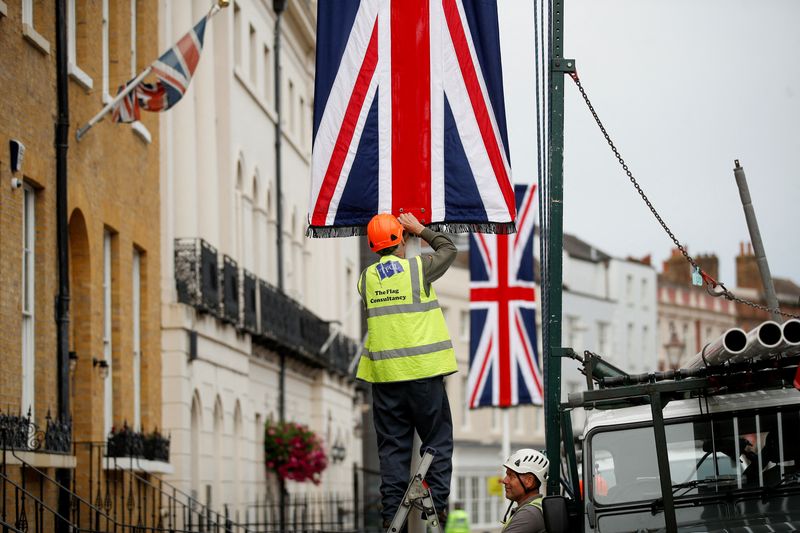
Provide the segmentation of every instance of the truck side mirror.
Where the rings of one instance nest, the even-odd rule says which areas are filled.
[[[545,528],[548,533],[567,533],[570,531],[569,524],[569,515],[565,496],[557,495],[545,497],[542,502],[542,510],[545,524]]]

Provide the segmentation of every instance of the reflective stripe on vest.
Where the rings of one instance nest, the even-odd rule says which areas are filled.
[[[532,506],[536,508],[540,511],[542,511],[542,502],[543,496],[540,495],[524,505],[527,506]],[[507,522],[503,523],[502,531],[504,531],[510,524],[513,520],[519,510],[519,507],[513,511],[512,515]]]
[[[426,378],[455,372],[457,367],[450,337],[433,286],[425,293],[421,259],[417,257],[408,260],[386,255],[377,263],[365,269],[359,280],[359,289],[366,308],[368,337],[359,365],[357,377],[368,382],[392,382]]]

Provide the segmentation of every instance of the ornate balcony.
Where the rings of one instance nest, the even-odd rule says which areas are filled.
[[[216,316],[220,316],[220,279],[217,252],[215,248],[202,239],[175,239],[175,273],[178,301],[192,306],[202,312],[206,312]]]
[[[315,366],[320,366],[343,375],[347,375],[350,362],[357,348],[357,344],[351,339],[336,333],[331,340],[332,329],[330,323],[321,319],[312,312],[267,283],[260,280],[259,287],[261,314],[261,326],[256,341],[276,349],[287,349],[296,356]]]
[[[257,292],[258,288],[258,279],[251,273],[243,269],[241,269],[241,276],[242,328],[247,332],[253,334],[258,333],[258,311],[257,306],[258,296]]]
[[[222,259],[221,282],[223,298],[221,310],[221,317],[223,321],[233,325],[239,328],[240,323],[239,302],[240,295],[239,286],[239,272],[237,263],[227,255],[223,255]]]
[[[169,462],[170,439],[163,437],[157,429],[151,433],[135,432],[125,423],[121,429],[113,429],[108,436],[106,444],[106,457],[139,457],[153,461]]]
[[[356,348],[355,342],[338,334],[331,338],[331,325],[273,286],[238,266],[232,258],[223,255],[220,259],[216,249],[201,239],[175,239],[175,272],[178,301],[192,306],[200,311],[212,314],[221,320],[251,334],[254,341],[278,352],[286,353],[311,365],[324,368],[345,375]]]
[[[72,452],[72,420],[63,421],[59,419],[53,419],[49,411],[46,416],[46,426],[44,432],[32,419],[31,411],[29,410],[27,416],[16,416],[0,412],[0,448],[24,451],[34,451],[46,453],[55,453],[68,454]]]

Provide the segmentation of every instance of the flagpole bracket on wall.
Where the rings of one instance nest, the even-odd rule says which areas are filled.
[[[551,61],[551,72],[576,73],[576,61],[573,59],[556,58]]]

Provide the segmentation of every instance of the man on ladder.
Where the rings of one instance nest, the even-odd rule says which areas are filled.
[[[404,213],[397,218],[384,212],[373,217],[367,228],[370,247],[381,259],[365,269],[359,279],[358,289],[366,308],[368,337],[358,365],[357,378],[372,383],[374,425],[376,429],[381,475],[382,513],[384,527],[388,528],[402,501],[409,479],[414,433],[418,433],[424,450],[431,448],[436,452],[425,476],[441,526],[445,523],[451,476],[453,443],[451,414],[443,377],[458,370],[451,341],[432,283],[444,274],[456,257],[457,249],[447,236],[424,227],[412,213]],[[428,242],[434,252],[406,259],[406,234],[416,235]]]

